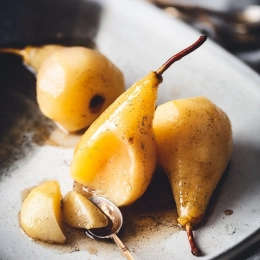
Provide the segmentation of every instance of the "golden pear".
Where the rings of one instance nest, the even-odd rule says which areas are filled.
[[[0,52],[8,52],[15,53],[22,56],[25,63],[30,66],[36,71],[37,99],[40,109],[45,116],[53,120],[60,128],[66,132],[76,132],[86,128],[125,90],[123,73],[110,61],[102,54],[95,50],[78,46],[72,47],[68,47],[57,45],[46,45],[42,47],[29,46],[22,50],[12,49],[0,49]]]
[[[201,253],[196,246],[195,242],[189,237],[192,237],[192,227],[200,222],[203,217],[212,194],[218,183],[230,159],[232,150],[232,133],[230,121],[227,114],[205,97],[195,97],[191,98],[178,100],[168,102],[159,106],[156,111],[153,123],[153,128],[155,132],[158,152],[158,161],[165,171],[170,182],[176,204],[178,215],[178,221],[182,226],[186,227],[194,256]]]

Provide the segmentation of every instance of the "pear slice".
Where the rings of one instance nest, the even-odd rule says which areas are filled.
[[[62,219],[61,206],[62,196],[60,190],[59,183],[56,181],[50,181],[43,183],[31,190],[31,191],[24,201],[23,201],[20,213],[20,220],[21,226],[27,235],[33,239],[42,241],[50,243],[57,243],[62,244],[66,242],[66,238],[62,230]]]
[[[158,151],[158,159],[159,163],[164,169],[170,182],[177,208],[178,216],[178,222],[186,228],[193,255],[200,255],[201,253],[194,240],[192,232],[192,227],[200,222],[203,217],[212,193],[216,187],[230,159],[232,150],[232,131],[230,121],[227,114],[205,97],[195,97],[193,98],[171,101],[161,105],[156,109],[153,127],[155,133]]]
[[[162,81],[162,73],[175,62],[199,47],[205,42],[206,37],[202,35],[197,42],[171,58],[155,72],[151,72],[145,77],[137,82],[124,93],[112,104],[100,116],[88,129],[82,137],[76,147],[71,166],[71,175],[74,180],[90,189],[95,191],[106,197],[118,206],[125,206],[134,202],[143,195],[151,181],[157,160],[156,145],[154,138],[154,133],[152,127],[157,97],[158,86]]]
[[[84,196],[74,191],[70,191],[65,197],[63,203],[63,217],[66,224],[73,227],[80,228],[88,229],[95,228],[100,228],[104,227],[108,225],[108,220],[101,210]]]

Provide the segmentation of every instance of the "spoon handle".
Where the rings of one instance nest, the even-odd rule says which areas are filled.
[[[123,255],[127,258],[126,259],[130,260],[134,260],[134,259],[128,249],[118,237],[116,234],[113,234],[109,237],[111,237],[120,249],[122,254]]]

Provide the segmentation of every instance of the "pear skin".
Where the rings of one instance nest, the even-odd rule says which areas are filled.
[[[167,175],[172,188],[178,214],[178,222],[183,226],[187,228],[188,235],[191,236],[191,228],[200,222],[203,217],[212,194],[218,183],[230,159],[232,151],[232,131],[230,121],[227,114],[205,97],[195,97],[193,98],[171,101],[157,107],[153,124],[157,144],[159,164],[163,167]]]

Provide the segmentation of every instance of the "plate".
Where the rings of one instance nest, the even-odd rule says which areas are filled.
[[[260,103],[260,79],[257,74],[211,41],[209,39],[201,48],[173,65],[164,75],[164,81],[159,89],[158,104],[174,99],[204,95],[215,103],[227,113],[232,123],[234,140],[234,149],[231,160],[213,196],[203,221],[195,230],[195,237],[204,254],[200,259],[230,259],[260,238],[260,173],[260,123],[259,119]],[[61,134],[52,123],[40,113],[35,98],[35,76],[23,66],[19,57],[1,54],[0,59],[1,112],[0,131],[1,178],[0,185],[1,208],[0,219],[0,256],[1,260],[14,259],[94,259],[119,259],[123,258],[115,244],[110,240],[104,241],[91,240],[80,231],[68,230],[68,245],[62,246],[46,244],[30,240],[22,231],[19,225],[19,213],[21,202],[30,188],[45,180],[54,179],[59,180],[63,195],[72,188],[72,181],[69,176],[69,166],[78,136],[66,136]],[[145,2],[132,0],[81,1],[77,0],[37,1],[27,0],[22,3],[17,1],[16,6],[4,3],[0,11],[0,46],[22,46],[27,44],[64,43],[73,45],[80,44],[96,48],[110,58],[124,73],[127,87],[161,65],[172,55],[193,43],[199,37],[198,33],[180,21],[172,19],[155,7]],[[152,183],[143,197],[131,207],[123,208],[124,224],[119,236],[125,242],[136,259],[196,259],[190,252],[185,231],[177,225],[175,207],[168,182],[163,175],[156,173]],[[226,215],[225,210],[232,210],[234,214]]]

